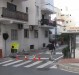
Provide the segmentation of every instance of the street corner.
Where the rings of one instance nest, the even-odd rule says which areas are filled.
[[[57,67],[62,70],[64,70],[70,72],[79,73],[79,64],[77,59],[62,59],[58,61]]]
[[[58,64],[57,67],[62,70],[70,72],[77,73],[79,74],[79,67],[69,64]]]

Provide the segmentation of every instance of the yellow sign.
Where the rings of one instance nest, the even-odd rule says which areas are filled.
[[[19,47],[19,43],[17,42],[13,42],[11,43],[11,47],[14,46],[13,50],[14,49],[17,49],[18,51]]]

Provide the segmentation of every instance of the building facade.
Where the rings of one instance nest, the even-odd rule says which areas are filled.
[[[38,50],[36,49],[40,49],[46,47],[46,46],[49,42],[49,29],[53,28],[53,24],[54,25],[52,21],[51,22],[51,17],[50,15],[54,13],[56,13],[55,10],[54,6],[53,5],[53,0],[0,0],[0,50],[2,51],[2,55],[3,57],[5,56],[9,56],[11,52],[11,43],[14,42],[18,42],[20,46],[19,49],[19,51],[25,50],[26,51],[33,49]],[[6,33],[9,36],[6,38]],[[6,39],[5,41],[5,37]]]

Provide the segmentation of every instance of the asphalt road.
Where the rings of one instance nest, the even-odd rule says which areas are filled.
[[[26,61],[21,59],[22,60],[17,60],[17,61],[14,59],[7,58],[5,59],[0,59],[0,75],[79,75],[79,74],[65,71],[58,68],[57,68],[56,64],[57,66],[57,61],[60,60],[62,55],[61,50],[57,50],[56,53],[56,55],[53,55],[54,61],[50,61],[48,60],[49,54],[48,50],[47,52],[44,52],[40,53],[41,57],[41,58],[45,58],[40,60],[41,61],[36,61],[30,60]]]

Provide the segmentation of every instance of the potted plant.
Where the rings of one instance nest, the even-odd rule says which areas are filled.
[[[64,59],[65,58],[70,58],[71,57],[70,52],[70,51],[69,47],[64,48],[62,51]]]

